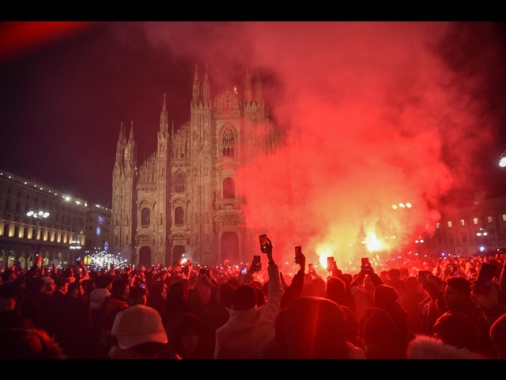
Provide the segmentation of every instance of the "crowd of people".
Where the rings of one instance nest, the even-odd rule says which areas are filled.
[[[0,359],[155,359],[159,360],[286,359],[506,359],[506,254],[498,253],[465,257],[400,260],[380,263],[365,263],[353,274],[341,269],[333,262],[320,272],[306,262],[306,256],[301,252],[295,256],[296,273],[282,273],[271,240],[267,238],[262,250],[267,263],[263,268],[250,264],[244,272],[229,266],[226,271],[190,265],[169,267],[162,266],[89,269],[80,261],[74,266],[58,269],[41,267],[41,258],[36,258],[31,268],[23,270],[16,266],[1,269],[0,299]],[[488,283],[480,284],[482,268],[493,269]]]

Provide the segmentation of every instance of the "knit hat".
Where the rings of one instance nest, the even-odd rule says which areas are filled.
[[[121,349],[127,349],[143,343],[155,342],[164,344],[168,342],[168,338],[162,322],[161,316],[157,310],[148,306],[139,304],[131,306],[117,314],[110,334],[115,336]]]
[[[382,307],[386,305],[389,305],[397,301],[398,295],[397,291],[392,287],[384,284],[381,284],[376,287],[375,292],[375,301],[376,305]]]

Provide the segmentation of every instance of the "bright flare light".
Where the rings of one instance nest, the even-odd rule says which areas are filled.
[[[371,252],[379,251],[385,248],[384,244],[381,240],[377,238],[376,234],[372,233],[369,233],[366,237],[364,241],[364,243],[368,251]]]
[[[321,243],[323,244],[318,244],[315,249],[316,253],[317,253],[319,262],[322,267],[326,269],[327,263],[327,257],[329,257],[333,256],[334,252],[334,250],[330,245],[326,243]]]

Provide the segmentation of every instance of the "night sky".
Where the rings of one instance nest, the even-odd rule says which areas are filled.
[[[0,140],[0,169],[38,181],[86,200],[106,205],[111,201],[113,165],[120,124],[133,125],[141,161],[154,152],[164,92],[167,96],[168,117],[177,127],[189,119],[193,75],[198,64],[200,79],[207,63],[213,97],[226,88],[241,86],[245,68],[260,71],[264,81],[264,94],[276,123],[288,129],[288,146],[267,160],[255,162],[241,172],[246,182],[244,190],[250,209],[245,212],[251,223],[260,223],[272,232],[287,220],[279,219],[284,206],[290,207],[293,234],[301,239],[289,245],[309,244],[316,247],[315,239],[331,242],[337,230],[356,235],[356,227],[366,218],[369,224],[385,223],[414,231],[437,218],[445,204],[466,204],[477,192],[493,196],[506,195],[506,171],[496,164],[506,146],[506,51],[504,23],[480,22],[287,22],[114,22],[68,25],[52,34],[32,29],[25,41],[22,30],[31,30],[28,25],[13,31],[9,23],[0,23],[0,118],[2,133]],[[384,210],[403,200],[414,204],[409,221],[387,218]],[[289,196],[278,184],[290,181],[293,185]],[[263,193],[257,192],[259,174],[262,179]]]

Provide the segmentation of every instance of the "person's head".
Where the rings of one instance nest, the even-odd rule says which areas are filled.
[[[129,287],[129,282],[125,279],[121,278],[117,278],[112,282],[111,291],[111,296],[114,298],[123,299],[127,300],[129,296],[130,286]]]
[[[374,297],[375,305],[381,308],[388,308],[397,301],[398,297],[397,291],[393,287],[383,284],[381,284],[376,287]]]
[[[5,268],[3,272],[1,273],[1,277],[0,277],[2,282],[11,281],[12,281],[17,278],[17,274],[16,273],[13,269],[9,268]]]
[[[28,294],[34,295],[42,293],[44,288],[45,284],[44,280],[40,277],[32,277],[27,279],[26,284],[26,290]]]
[[[168,337],[162,322],[162,318],[157,310],[145,305],[133,305],[119,312],[116,316],[112,327],[111,334],[115,341],[109,352],[109,356],[113,359],[124,359],[143,358],[149,353],[150,355],[165,349],[168,341]]]
[[[69,289],[70,280],[66,277],[60,276],[56,276],[54,279],[55,288],[61,291],[66,295]]]
[[[409,276],[405,278],[406,289],[416,289],[419,287],[419,283],[417,278],[414,276]]]
[[[3,344],[0,344],[0,359],[4,360],[13,359],[33,360],[38,359],[67,359],[62,348],[55,339],[50,336],[45,330],[34,328],[27,329],[19,328],[0,328],[0,340]]]
[[[388,279],[391,281],[396,281],[400,279],[401,277],[401,273],[399,269],[395,268],[392,268],[388,270]]]
[[[113,280],[111,275],[109,274],[98,274],[100,275],[96,276],[94,283],[97,288],[108,288],[111,286],[112,280]]]
[[[45,293],[51,296],[56,289],[56,287],[55,282],[53,278],[49,276],[44,276],[46,277],[42,277],[43,282],[44,280],[44,285],[42,289],[43,293]]]
[[[326,297],[340,304],[340,305],[344,303],[344,301],[346,290],[346,283],[341,278],[335,277],[331,277],[327,279],[326,290]]]
[[[445,313],[436,320],[433,328],[435,337],[441,339],[446,344],[461,348],[467,348],[472,351],[477,350],[478,336],[478,332],[475,324],[468,316],[458,313]]]
[[[444,293],[444,299],[447,307],[452,308],[458,305],[471,299],[471,282],[464,277],[456,276],[452,276],[447,279],[445,288]]]
[[[224,307],[230,307],[232,302],[233,296],[236,289],[231,283],[227,282],[226,282],[219,285],[217,295],[217,299],[219,304]]]
[[[14,283],[12,282],[6,282],[0,283],[0,311],[10,311],[14,310],[16,305],[17,299]]]
[[[232,299],[231,305],[233,310],[244,311],[249,310],[256,307],[257,303],[257,291],[255,287],[251,285],[247,284],[242,284],[235,290]]]
[[[290,303],[281,311],[276,320],[276,339],[280,354],[285,359],[349,359],[346,339],[347,331],[345,322],[346,318],[345,314],[338,304],[333,301],[323,297],[302,296]]]
[[[200,339],[204,331],[202,323],[198,316],[192,313],[181,313],[177,318],[173,329],[169,333],[169,341],[170,347],[184,358],[192,355],[197,350]]]
[[[365,344],[366,350],[367,359],[402,359],[405,355],[406,343],[399,331],[392,317],[383,309],[376,307],[370,307],[365,312],[363,316],[359,322],[360,336]]]
[[[137,286],[130,287],[129,294],[129,300],[128,300],[130,305],[140,304],[142,305],[146,305],[148,296],[147,291],[145,286],[139,286],[141,285]]]

